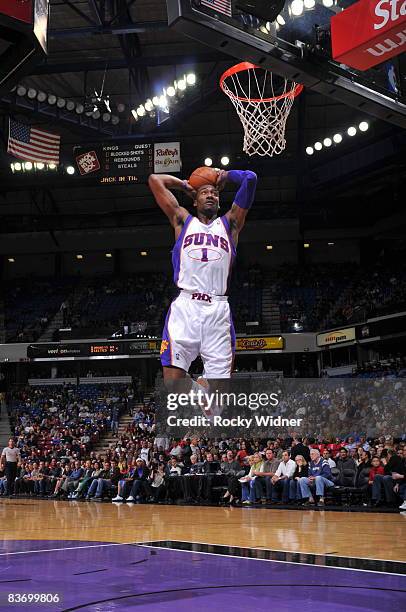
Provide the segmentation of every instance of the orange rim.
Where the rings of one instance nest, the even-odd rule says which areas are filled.
[[[266,98],[250,98],[237,96],[230,91],[225,91],[225,80],[229,77],[235,74],[253,69],[258,69],[267,70],[261,66],[248,62],[242,62],[235,65],[226,70],[220,77],[220,86],[223,92],[234,100],[238,100],[244,102],[248,102],[255,103],[276,101],[288,97],[296,97],[304,90],[304,86],[297,83],[294,89],[277,96]]]

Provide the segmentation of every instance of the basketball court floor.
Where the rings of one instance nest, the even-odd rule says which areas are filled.
[[[334,512],[313,510],[295,511],[274,509],[197,507],[69,502],[22,499],[3,500],[0,506],[1,522],[0,609],[46,609],[60,611],[84,610],[101,612],[134,610],[169,611],[189,609],[198,612],[214,606],[225,610],[272,609],[283,611],[322,609],[327,612],[406,610],[406,514]],[[33,594],[47,596],[39,605],[31,604]]]

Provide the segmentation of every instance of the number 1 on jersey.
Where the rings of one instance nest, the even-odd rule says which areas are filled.
[[[207,262],[209,261],[208,256],[208,249],[206,248],[202,248],[202,256],[201,261],[203,262]]]

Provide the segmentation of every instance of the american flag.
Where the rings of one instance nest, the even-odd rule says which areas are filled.
[[[219,12],[228,16],[232,18],[232,5],[231,0],[201,0],[201,5],[205,6],[215,11]]]
[[[10,119],[9,124],[9,134],[7,152],[20,159],[27,161],[59,164],[60,136],[35,128],[20,123]]]

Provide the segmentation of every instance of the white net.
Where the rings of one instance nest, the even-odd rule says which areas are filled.
[[[271,72],[262,68],[251,65],[252,67],[229,74],[222,81],[222,89],[232,102],[236,110],[244,129],[244,136],[243,151],[249,155],[272,156],[282,153],[286,146],[285,132],[286,122],[296,96],[302,91],[302,86],[275,75]]]

